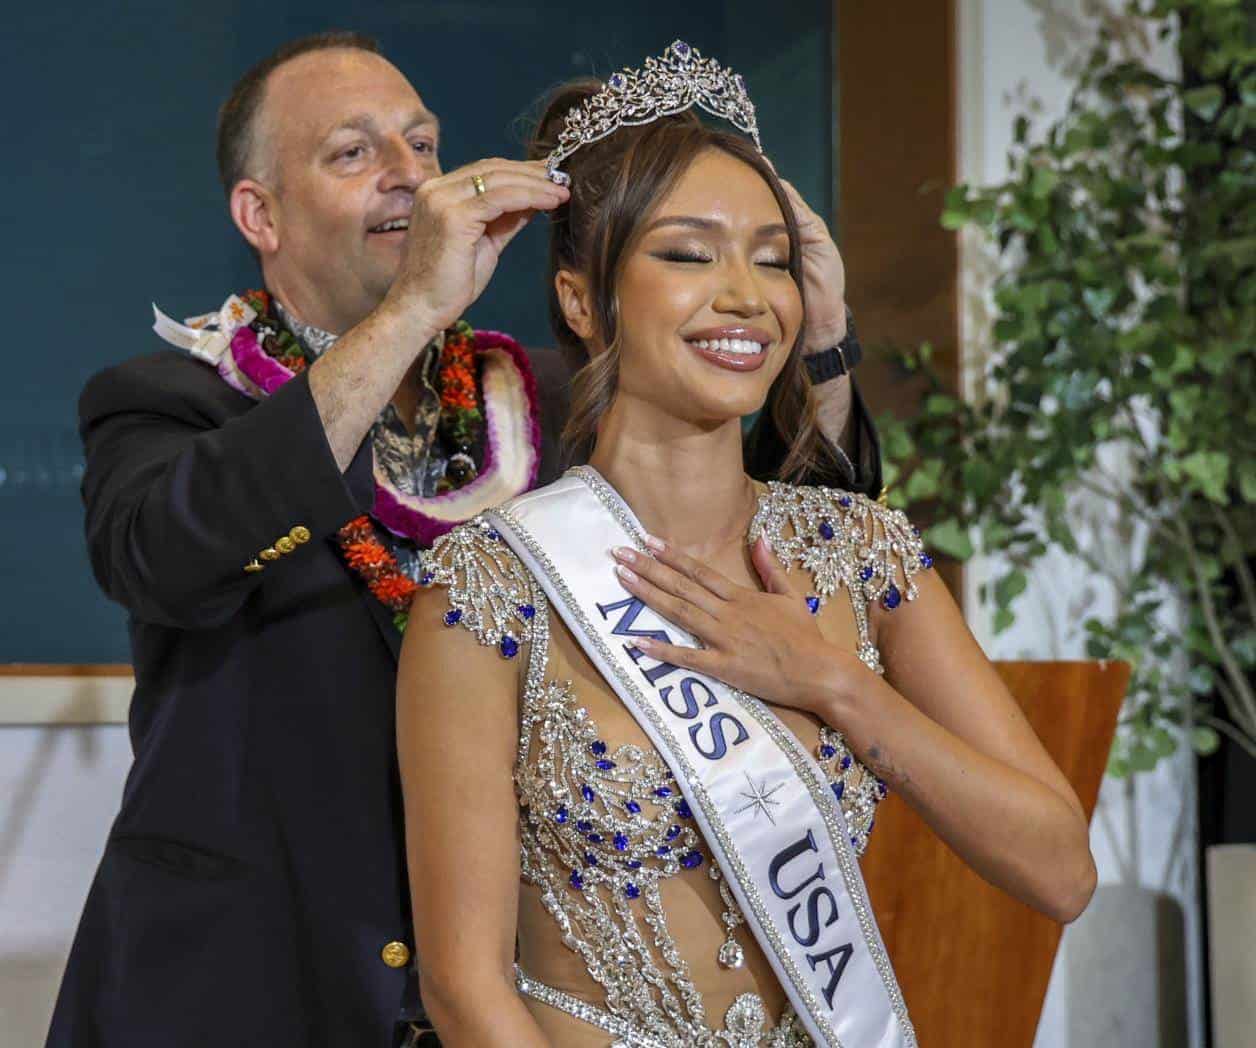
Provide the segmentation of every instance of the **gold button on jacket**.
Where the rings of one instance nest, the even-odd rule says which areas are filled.
[[[290,530],[289,534],[289,538],[298,545],[307,543],[311,540],[312,535],[309,529],[302,525],[297,525]]]
[[[392,968],[403,968],[408,964],[411,956],[411,950],[403,943],[396,940],[385,945],[381,951],[381,957],[385,964]]]
[[[274,542],[274,548],[278,550],[281,554],[290,554],[295,550],[296,544],[289,536],[283,536]]]

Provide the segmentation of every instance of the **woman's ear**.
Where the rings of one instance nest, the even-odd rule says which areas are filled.
[[[587,342],[593,339],[596,331],[592,298],[588,280],[584,275],[565,269],[560,269],[554,276],[557,299],[567,324],[578,337]]]

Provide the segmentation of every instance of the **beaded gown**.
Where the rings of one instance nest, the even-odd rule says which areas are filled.
[[[554,1045],[752,1048],[812,1045],[761,950],[754,941],[666,764],[547,602],[539,584],[486,520],[477,517],[441,538],[425,558],[424,584],[447,588],[446,626],[466,630],[520,664],[519,743],[514,770],[521,842],[517,985],[542,1030]],[[875,602],[890,611],[917,593],[912,577],[930,563],[906,517],[858,494],[774,483],[763,487],[747,541],[764,533],[818,619],[823,634],[881,673],[868,613]],[[846,820],[855,853],[863,854],[885,786],[849,751],[840,735],[801,711],[772,707],[780,719],[815,754]],[[748,774],[744,797],[771,818],[771,796],[756,800],[757,784]]]

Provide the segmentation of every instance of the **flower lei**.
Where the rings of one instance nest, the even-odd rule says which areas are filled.
[[[440,430],[457,450],[441,483],[443,490],[464,486],[477,476],[470,451],[483,426],[476,370],[474,329],[462,319],[446,331],[438,369],[440,388]],[[338,545],[347,564],[366,584],[373,596],[393,612],[394,625],[402,633],[406,628],[409,605],[419,586],[402,571],[395,555],[383,544],[369,516],[363,515],[352,520],[337,532]],[[273,317],[271,296],[263,289],[250,289],[239,296],[258,316],[249,324],[264,352],[298,375],[313,362],[313,354]]]

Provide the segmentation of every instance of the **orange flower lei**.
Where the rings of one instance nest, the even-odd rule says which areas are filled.
[[[419,585],[402,572],[396,558],[381,542],[369,517],[364,515],[349,522],[338,532],[338,541],[343,555],[350,568],[363,578],[374,597],[394,612],[394,623],[399,631],[404,632],[407,623],[409,606]]]
[[[474,329],[464,321],[460,321],[446,332],[439,368],[441,425],[447,437],[459,451],[468,452],[478,433],[484,419],[478,406]]]
[[[478,403],[474,328],[462,320],[446,331],[439,366],[440,392],[440,426],[457,451],[454,456],[463,458],[470,466],[470,450],[484,421]],[[407,624],[409,606],[419,585],[404,574],[395,556],[380,540],[370,518],[364,515],[349,522],[338,533],[338,543],[348,566],[364,580],[373,596],[393,612],[395,626],[403,633]],[[307,368],[311,360],[302,344],[271,316],[272,297],[263,289],[250,289],[240,296],[258,315],[251,324],[264,351],[298,374]],[[474,468],[463,468],[447,479],[450,486],[460,486],[475,477]]]

